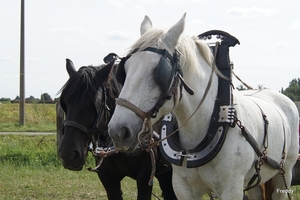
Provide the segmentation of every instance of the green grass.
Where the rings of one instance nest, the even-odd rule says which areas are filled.
[[[57,159],[56,137],[55,133],[50,135],[0,135],[0,199],[8,200],[31,199],[46,199],[44,200],[61,199],[69,200],[78,199],[84,200],[91,199],[106,199],[106,193],[96,173],[84,169],[78,172],[68,170],[63,168],[61,162]],[[123,196],[125,200],[129,200],[136,199],[136,192],[137,190],[135,181],[129,178],[125,178],[122,182],[122,186]],[[300,199],[300,187],[291,187],[294,192],[293,199]],[[160,197],[161,191],[155,178],[153,193]],[[90,155],[87,160],[87,167],[90,166],[94,167],[94,160]],[[204,199],[208,200],[210,198],[206,197]],[[153,200],[157,199],[153,196]]]
[[[27,132],[25,131],[34,132],[56,132],[56,104],[38,104],[32,103],[34,104],[25,104],[25,125],[19,125],[19,104],[0,104],[0,132]]]
[[[83,169],[82,171],[76,172],[64,169],[57,157],[56,137],[55,133],[50,135],[0,135],[0,200],[17,200],[21,199],[25,200],[40,199],[51,200],[56,199],[69,200],[78,199],[82,200],[93,199],[107,199],[105,191],[96,173]],[[56,108],[55,104],[26,104],[25,125],[20,127],[19,122],[19,104],[0,104],[0,132],[30,131],[47,132],[56,132]],[[125,178],[122,182],[122,188],[124,200],[129,200],[136,199],[136,192],[137,190],[135,181],[129,178]],[[294,200],[300,200],[300,186],[290,188],[295,192],[292,196]],[[153,193],[160,197],[161,191],[155,178]],[[87,166],[95,167],[94,160],[90,155],[87,160]],[[203,199],[208,200],[207,196]],[[153,196],[153,200],[157,199]]]
[[[0,135],[0,199],[9,200],[13,199],[17,200],[22,199],[43,199],[47,200],[60,199],[106,199],[106,193],[96,173],[84,169],[78,172],[68,170],[63,168],[61,162],[57,159],[56,142],[56,136],[54,135],[34,135],[30,136],[26,135]],[[129,200],[136,199],[136,185],[135,181],[129,178],[125,178],[122,183],[123,196],[125,200]],[[159,197],[161,193],[157,180],[155,180],[153,193]],[[93,158],[89,155],[87,162],[87,166],[95,167]]]

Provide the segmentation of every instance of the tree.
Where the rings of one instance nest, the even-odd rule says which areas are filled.
[[[246,86],[245,88],[244,85],[241,84],[237,86],[236,89],[240,91],[245,90],[247,90]]]
[[[300,78],[296,78],[294,79],[290,82],[288,87],[284,90],[282,88],[282,93],[289,97],[291,100],[296,101],[300,101]]]
[[[52,102],[53,101],[51,97],[48,93],[43,93],[41,96],[41,101],[44,102]]]

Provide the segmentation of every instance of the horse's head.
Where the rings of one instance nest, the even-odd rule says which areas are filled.
[[[185,14],[181,20],[167,31],[152,29],[152,23],[146,15],[140,27],[141,37],[133,46],[127,57],[121,60],[117,74],[119,81],[124,83],[122,90],[116,102],[117,106],[109,125],[109,134],[113,141],[116,148],[121,151],[133,151],[139,146],[139,134],[144,122],[153,118],[152,122],[171,111],[174,106],[174,101],[165,101],[172,98],[174,94],[178,92],[178,76],[181,72],[179,68],[178,58],[179,54],[176,49],[177,44],[185,26]]]
[[[81,67],[77,72],[71,60],[67,59],[66,69],[69,75],[69,79],[63,87],[60,99],[60,103],[66,115],[64,124],[63,137],[59,151],[59,156],[62,158],[64,167],[71,170],[81,170],[85,162],[89,144],[95,137],[103,137],[102,140],[109,137],[106,132],[109,118],[113,109],[114,99],[110,99],[110,90],[108,82],[110,78],[109,75],[114,66],[113,62],[107,65],[100,67]],[[102,135],[104,131],[106,134]]]

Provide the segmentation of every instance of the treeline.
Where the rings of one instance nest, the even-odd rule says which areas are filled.
[[[50,95],[47,93],[43,93],[40,98],[36,98],[32,96],[31,96],[27,98],[25,98],[25,102],[28,103],[55,103],[59,101],[59,98],[52,99]],[[3,96],[0,100],[0,102],[13,103],[19,103],[20,99],[20,98],[18,95],[16,98],[12,100],[9,98],[3,98]]]
[[[278,91],[289,97],[292,101],[296,102],[300,101],[300,78],[296,78],[289,82],[289,86],[285,89],[281,88],[281,91]],[[235,88],[238,90],[245,90],[249,89],[247,87],[243,85],[239,85],[239,86]],[[260,85],[259,85],[257,89],[268,89]]]
[[[281,93],[285,94],[287,96],[292,100],[296,102],[296,101],[300,101],[300,78],[296,78],[291,81],[290,81],[289,85],[285,90],[281,89]]]
[[[289,82],[289,86],[284,90],[282,87],[280,92],[284,94],[289,97],[289,98],[295,102],[298,101],[300,101],[300,78],[296,78]],[[39,99],[32,96],[29,96],[31,97],[25,99],[25,102],[28,103],[55,103],[59,101],[59,98],[52,99],[50,95],[47,93],[43,93]],[[14,100],[12,100],[9,98],[2,98],[1,97],[0,102],[5,102],[18,103],[20,99],[18,95]],[[237,86],[239,87],[235,87],[239,90],[246,90],[247,88],[242,85]],[[259,84],[258,89],[264,89],[264,87],[260,85]]]

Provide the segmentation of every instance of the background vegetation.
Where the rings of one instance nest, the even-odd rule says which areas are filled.
[[[26,131],[33,132],[56,132],[56,104],[39,104],[35,103],[29,104],[25,104],[25,125],[20,127],[19,122],[19,103],[13,104],[9,103],[4,103],[0,104],[0,132],[22,132]]]
[[[64,200],[70,200],[107,199],[105,191],[96,173],[84,169],[78,172],[64,169],[60,161],[57,157],[56,138],[56,134],[46,135],[26,135],[0,135],[0,163],[1,167],[0,174],[0,199],[7,200],[17,200],[21,199],[26,200],[38,199],[49,200],[57,199]],[[131,200],[136,199],[136,185],[135,181],[129,178],[125,178],[122,182],[122,188],[124,200]],[[152,200],[157,200],[156,196],[160,198],[161,191],[158,185],[158,181],[155,179],[154,184]],[[294,193],[292,196],[294,200],[300,199],[300,186],[293,186],[292,189]],[[89,155],[86,166],[95,167],[93,157]],[[208,200],[208,195],[203,199]]]
[[[289,86],[285,89],[284,90],[282,87],[280,92],[287,96],[293,101],[300,101],[300,78],[296,78],[289,82]],[[245,90],[248,88],[244,85],[239,85],[235,88],[238,90]],[[258,85],[257,89],[267,89],[262,85]]]
[[[0,199],[6,200],[35,199],[51,200],[56,199],[77,200],[94,199],[106,199],[106,193],[96,173],[84,169],[78,172],[68,170],[63,168],[61,162],[57,159],[56,140],[56,134],[49,135],[0,135],[0,163],[1,167],[0,174]],[[125,200],[129,200],[136,199],[136,182],[129,178],[125,178],[122,182],[123,196]],[[155,180],[153,193],[159,197],[161,193],[157,180]],[[93,157],[89,155],[87,162],[87,166],[95,167]],[[153,200],[157,198],[153,197]]]
[[[289,83],[289,87],[284,90],[282,88],[281,92],[290,98],[291,100],[296,101],[300,101],[300,78],[296,78],[294,79]]]

